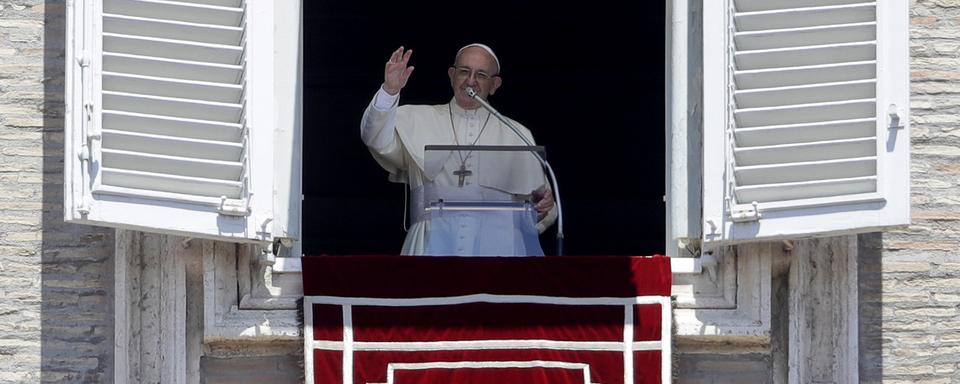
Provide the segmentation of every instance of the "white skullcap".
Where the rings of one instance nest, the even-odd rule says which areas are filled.
[[[473,43],[465,46],[459,49],[456,55],[456,59],[460,59],[459,58],[463,51],[467,49],[467,48],[476,47],[480,48],[484,50],[492,56],[495,62],[496,66],[496,72],[499,73],[500,69],[500,64],[499,60],[497,56],[490,47],[484,44],[477,43]]]

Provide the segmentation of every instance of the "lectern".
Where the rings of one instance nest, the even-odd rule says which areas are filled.
[[[425,182],[414,198],[421,201],[413,204],[413,214],[425,220],[425,255],[452,256],[544,256],[536,226],[537,216],[531,193],[548,183],[535,153],[544,156],[543,146],[430,145],[425,148],[424,164]],[[453,182],[442,178],[443,174],[453,175]]]

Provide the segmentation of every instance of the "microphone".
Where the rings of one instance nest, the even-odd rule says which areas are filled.
[[[557,182],[554,172],[548,162],[537,151],[532,151],[532,153],[549,175],[549,179],[555,198],[555,203],[557,210],[557,256],[563,256],[563,214],[561,204],[559,188]],[[472,87],[467,87],[466,92],[468,96],[474,99],[506,126],[522,140],[527,146],[534,146],[534,144],[523,135],[518,128],[491,106],[487,101],[480,97],[476,90]]]

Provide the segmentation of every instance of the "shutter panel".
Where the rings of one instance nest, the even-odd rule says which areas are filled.
[[[68,43],[67,138],[65,218],[71,221],[231,240],[271,241],[273,163],[273,75],[272,2],[257,0],[77,0],[69,9]],[[258,32],[267,38],[250,38]]]
[[[909,223],[908,115],[908,5],[906,0],[879,2],[848,0],[729,0],[704,3],[704,241],[734,242],[754,239],[822,235],[865,231]]]

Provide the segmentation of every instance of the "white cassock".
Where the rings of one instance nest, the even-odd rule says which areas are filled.
[[[389,172],[390,181],[407,183],[411,191],[410,210],[412,225],[407,234],[401,253],[405,255],[477,255],[504,256],[542,254],[537,236],[556,220],[555,206],[542,221],[534,223],[536,215],[515,215],[511,224],[479,214],[461,214],[453,220],[428,220],[423,201],[431,201],[435,192],[453,200],[516,201],[530,200],[531,191],[546,186],[546,178],[536,162],[525,162],[524,166],[503,163],[494,156],[452,152],[448,155],[425,158],[424,146],[432,145],[526,145],[509,128],[484,109],[464,110],[454,101],[441,105],[397,105],[398,95],[391,96],[381,88],[365,111],[361,125],[361,137],[378,163]],[[465,177],[463,187],[459,187],[460,177],[453,173],[461,167],[461,159],[471,174]],[[534,138],[525,127],[511,120],[532,143]],[[429,161],[439,161],[443,164],[424,164]]]

